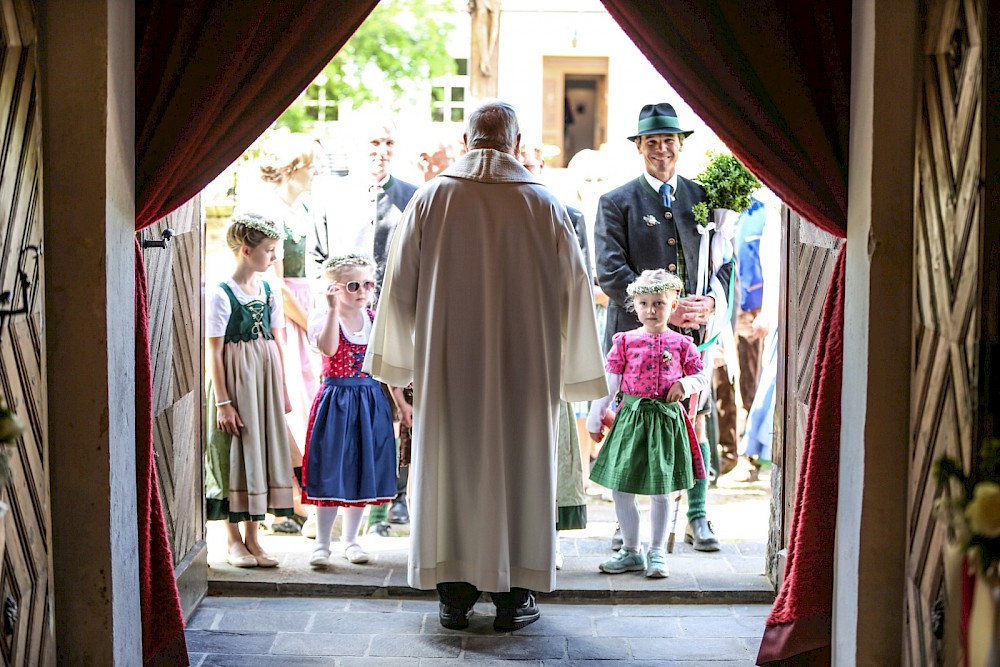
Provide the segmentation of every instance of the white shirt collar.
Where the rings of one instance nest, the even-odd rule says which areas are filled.
[[[659,192],[660,186],[664,183],[647,172],[642,172],[649,184],[655,191]],[[671,178],[666,181],[671,187],[671,198],[676,200],[677,184],[677,176],[676,171]]]

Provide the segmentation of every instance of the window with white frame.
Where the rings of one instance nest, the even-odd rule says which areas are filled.
[[[332,122],[339,120],[339,102],[333,95],[331,83],[325,74],[320,74],[306,89],[303,104],[307,118],[322,126],[325,122]]]
[[[438,78],[432,82],[431,91],[431,122],[455,122],[462,124],[465,120],[467,91],[469,83],[467,58],[455,59],[457,74]]]

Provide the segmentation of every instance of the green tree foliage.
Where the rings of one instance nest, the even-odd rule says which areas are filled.
[[[452,0],[382,0],[333,60],[277,121],[277,125],[296,132],[309,130],[316,117],[315,104],[322,88],[328,101],[350,100],[355,109],[366,103],[377,101],[387,108],[397,111],[403,98],[434,78],[454,73],[456,64],[446,50],[447,37],[454,26],[450,19],[455,14]]]

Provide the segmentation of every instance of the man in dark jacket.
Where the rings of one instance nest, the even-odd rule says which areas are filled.
[[[639,327],[637,316],[626,308],[626,288],[643,270],[661,268],[677,274],[685,284],[684,295],[669,323],[672,327],[693,337],[695,344],[703,343],[707,326],[715,313],[716,298],[708,287],[709,294],[697,294],[699,270],[706,272],[701,283],[722,290],[729,284],[732,262],[716,267],[699,267],[699,250],[702,231],[694,219],[693,207],[707,198],[702,186],[677,174],[676,169],[685,138],[693,132],[681,128],[672,104],[661,103],[645,105],[640,112],[637,133],[627,139],[634,142],[645,163],[645,172],[637,178],[600,197],[595,226],[595,250],[597,281],[610,298],[604,341],[605,352],[610,348],[613,334]],[[702,551],[717,551],[720,545],[706,517],[707,480],[700,480],[688,493],[688,525],[684,539]],[[704,416],[699,416],[696,426],[704,460],[712,460],[704,433]]]

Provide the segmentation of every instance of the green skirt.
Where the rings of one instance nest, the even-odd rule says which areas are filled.
[[[598,457],[592,467],[590,480],[615,491],[644,495],[663,495],[691,488],[695,481],[692,461],[690,440],[682,404],[622,394],[621,405]]]

